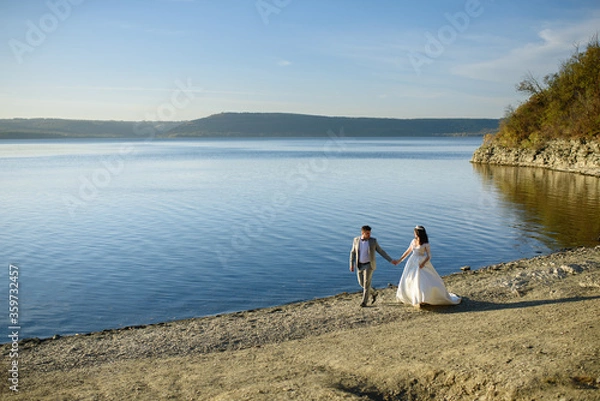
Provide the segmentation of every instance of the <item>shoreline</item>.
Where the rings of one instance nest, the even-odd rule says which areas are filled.
[[[417,308],[398,304],[395,299],[395,285],[380,290],[380,299],[373,307],[359,308],[360,292],[340,294],[330,297],[247,311],[45,339],[29,339],[19,342],[19,361],[22,386],[15,399],[107,399],[272,399],[282,383],[295,391],[280,399],[397,399],[393,395],[414,394],[415,398],[444,394],[449,399],[463,399],[461,395],[507,394],[518,400],[523,388],[535,394],[553,394],[557,389],[578,399],[594,399],[600,392],[600,282],[600,246],[561,250],[545,255],[492,265],[443,277],[448,289],[464,298],[459,306]],[[155,389],[146,380],[157,375],[179,382],[183,373],[193,381],[176,388]],[[387,368],[370,375],[345,368],[356,363]],[[506,372],[516,366],[525,373],[512,373],[529,384],[517,388]],[[320,383],[325,373],[314,366],[320,366],[338,379],[336,385]],[[353,343],[364,336],[368,337],[369,358]],[[476,348],[461,351],[457,359],[438,359],[463,347],[466,343]],[[295,375],[320,379],[304,389]],[[577,348],[566,352],[551,345],[560,340]],[[263,358],[271,368],[261,370],[253,367],[257,358]],[[540,379],[539,358],[547,360],[548,370]],[[10,351],[10,343],[0,346],[6,361]],[[119,376],[118,382],[104,382],[108,373]],[[525,335],[523,344],[514,344],[512,337]],[[282,379],[279,372],[294,370],[294,375]],[[11,393],[6,380],[0,394]],[[481,356],[489,352],[495,353],[491,360]],[[253,379],[251,383],[243,378],[250,372]],[[413,338],[430,338],[415,343]],[[130,383],[143,383],[133,389]],[[381,397],[364,398],[371,393]],[[531,350],[540,351],[533,358]],[[577,330],[568,327],[577,324]]]
[[[263,307],[242,310],[190,317],[172,320],[149,323],[134,324],[120,327],[116,327],[71,334],[56,334],[46,337],[27,337],[19,340],[19,344],[29,345],[30,344],[36,345],[55,340],[71,338],[80,338],[97,336],[101,336],[107,334],[115,334],[137,330],[192,324],[198,321],[207,321],[229,317],[235,317],[244,316],[255,313],[271,313],[276,312],[283,308],[303,307],[317,303],[334,302],[342,300],[359,299],[362,295],[362,291],[358,290],[353,292],[344,292],[324,297],[292,301],[286,303]],[[556,250],[544,255],[535,256],[497,264],[485,266],[472,270],[469,268],[465,271],[458,271],[440,277],[446,282],[454,277],[479,271],[515,263],[521,260],[529,260],[549,256],[553,254],[576,249],[586,249],[595,247],[576,247]],[[375,288],[380,294],[384,294],[389,298],[391,288],[395,293],[397,286],[390,283],[386,288]],[[0,350],[4,350],[11,342],[0,343]]]
[[[528,167],[537,167],[557,171],[591,176],[600,178],[600,142],[592,140],[588,141],[580,140],[552,140],[539,149],[527,148],[509,148],[494,144],[484,144],[475,150],[470,162],[477,164],[485,164],[505,166]]]

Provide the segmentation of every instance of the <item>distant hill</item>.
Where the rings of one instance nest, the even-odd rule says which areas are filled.
[[[329,131],[337,133],[343,129],[345,136],[363,137],[424,136],[451,135],[481,135],[498,129],[499,119],[472,119],[464,118],[442,119],[399,119],[334,117],[279,113],[222,113],[197,120],[182,122],[151,122],[75,120],[57,119],[0,119],[0,139],[67,138],[131,138],[222,137],[326,137]]]
[[[34,119],[0,119],[0,139],[33,139],[56,138],[146,138],[153,134],[158,136],[169,130],[181,122],[146,122],[83,120],[54,119],[36,118]]]
[[[325,137],[329,131],[338,132],[343,129],[346,136],[360,137],[429,136],[450,134],[481,135],[498,129],[499,119],[469,119],[465,118],[449,119],[403,119],[332,117],[311,115],[276,113],[223,113],[183,123],[172,129],[165,134],[170,137]]]

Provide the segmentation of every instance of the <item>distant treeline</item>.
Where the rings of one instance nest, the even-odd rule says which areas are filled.
[[[499,119],[442,118],[438,119],[400,119],[333,117],[282,113],[222,113],[197,120],[182,122],[150,122],[74,120],[58,119],[0,119],[0,139],[67,138],[126,138],[227,137],[326,137],[332,132],[338,136],[342,130],[345,136],[358,137],[431,136],[454,135],[481,135],[498,130]]]
[[[157,133],[164,133],[181,122],[140,122],[118,121],[77,120],[36,118],[34,119],[0,119],[0,139],[21,139],[86,138],[144,138],[149,136],[150,132]]]
[[[175,137],[220,137],[224,136],[239,137],[322,137],[327,136],[330,131],[338,134],[342,129],[345,136],[362,137],[424,136],[459,134],[470,135],[483,135],[484,133],[497,130],[499,123],[499,119],[402,119],[334,117],[296,114],[276,113],[222,113],[201,119],[183,123],[168,132],[166,136]]]

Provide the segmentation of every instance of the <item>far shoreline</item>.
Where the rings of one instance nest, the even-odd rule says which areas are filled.
[[[308,139],[329,139],[331,136],[325,135],[288,136],[284,135],[265,136],[257,135],[209,135],[187,136],[177,136],[173,137],[163,136],[152,136],[148,137],[128,136],[109,137],[103,136],[53,136],[11,137],[0,135],[0,144],[13,141],[31,142],[40,141],[56,142],[65,141],[124,141],[145,142],[164,141],[209,140],[268,140],[272,139],[277,140],[286,139],[295,140]],[[480,138],[483,140],[485,133],[438,133],[440,134],[409,135],[340,135],[340,138],[347,139],[412,139],[416,138],[420,139],[435,138]]]

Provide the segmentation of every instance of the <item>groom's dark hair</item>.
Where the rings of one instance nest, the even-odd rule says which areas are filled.
[[[371,231],[371,227],[367,225],[365,225],[361,227],[361,231]]]

